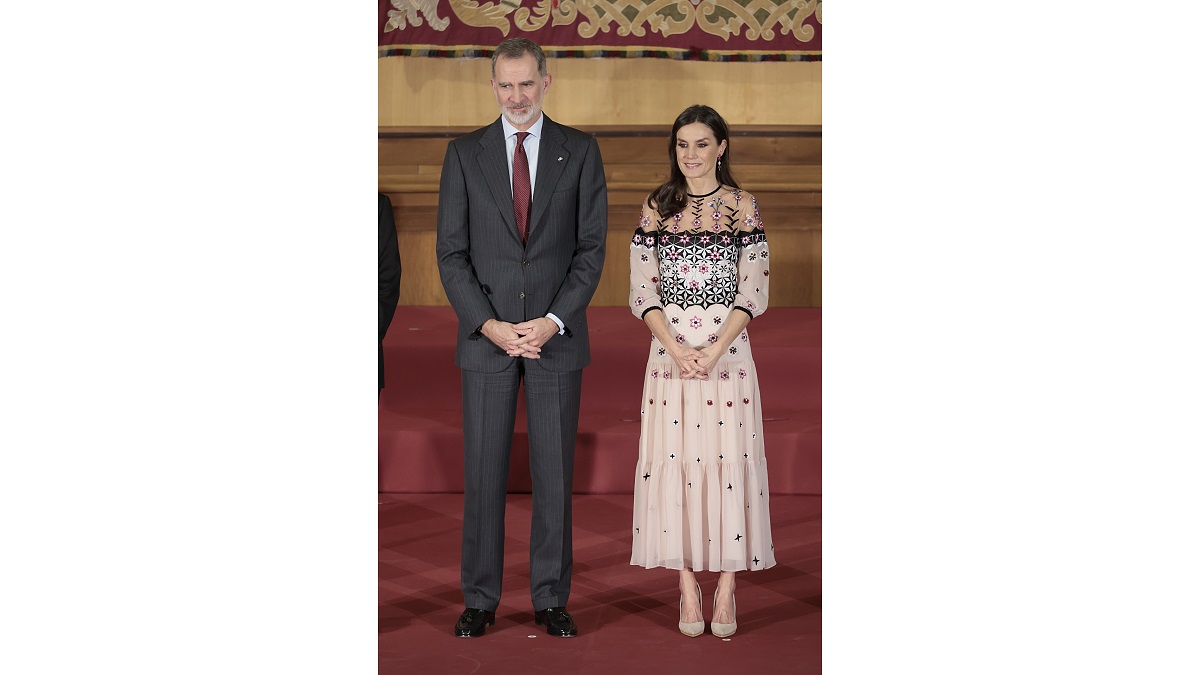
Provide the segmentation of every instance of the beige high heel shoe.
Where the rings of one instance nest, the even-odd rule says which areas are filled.
[[[699,584],[696,585],[697,594],[701,607],[701,620],[696,622],[685,622],[681,619],[678,624],[680,632],[686,636],[691,637],[697,637],[703,634],[704,630],[703,610],[702,599]],[[680,615],[682,618],[682,612],[683,598],[681,594],[680,605]]]
[[[731,623],[722,623],[714,621],[711,622],[711,628],[713,635],[719,638],[725,638],[734,635],[737,629],[736,614],[736,597],[734,597],[733,602],[735,618]],[[714,618],[716,610],[716,601],[714,595]]]

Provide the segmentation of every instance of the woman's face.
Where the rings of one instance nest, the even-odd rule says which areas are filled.
[[[717,160],[725,150],[726,142],[717,143],[713,132],[707,125],[697,122],[680,127],[676,135],[676,156],[678,164],[685,178],[693,180],[709,177],[715,179]]]

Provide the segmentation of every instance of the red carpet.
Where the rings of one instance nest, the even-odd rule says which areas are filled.
[[[503,595],[495,623],[480,639],[455,638],[450,631],[462,607],[459,576],[462,495],[383,494],[379,508],[379,674],[384,675],[416,673],[564,673],[597,674],[659,672],[706,674],[777,673],[815,674],[821,672],[821,513],[819,496],[771,496],[772,520],[778,565],[768,570],[737,575],[738,633],[722,641],[709,632],[693,639],[678,633],[677,572],[661,569],[647,570],[629,565],[632,496],[626,495],[586,495],[574,497],[574,571],[569,606],[581,633],[576,639],[552,638],[534,624],[528,584],[530,495],[510,494],[506,514],[505,574]],[[717,574],[700,574],[706,617],[711,619],[711,600]]]
[[[462,492],[461,379],[454,362],[456,318],[449,307],[399,307],[384,343],[387,386],[383,391],[379,411],[379,492],[384,493]],[[817,308],[773,308],[749,325],[762,392],[766,446],[772,495],[821,494],[821,310]],[[648,329],[625,307],[601,307],[588,309],[593,361],[584,371],[574,490],[575,494],[630,494],[637,454],[642,379],[650,336]],[[519,408],[509,482],[509,492],[529,492],[530,486],[526,429],[523,404]]]

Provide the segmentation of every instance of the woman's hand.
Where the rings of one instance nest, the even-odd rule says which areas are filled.
[[[710,346],[702,350],[692,350],[697,353],[693,362],[693,366],[696,373],[695,377],[702,380],[707,380],[710,373],[725,352],[725,348],[718,343]]]
[[[687,380],[692,379],[699,379],[702,374],[697,365],[698,361],[703,357],[703,352],[689,346],[680,345],[672,349],[668,349],[668,352],[674,361],[681,374],[681,379]]]

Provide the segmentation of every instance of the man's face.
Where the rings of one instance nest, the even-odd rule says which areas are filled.
[[[528,129],[537,118],[540,112],[544,95],[549,88],[551,81],[551,75],[541,76],[538,71],[536,60],[532,55],[526,54],[518,58],[498,58],[495,64],[495,71],[491,84],[501,112],[516,128],[523,130]]]

